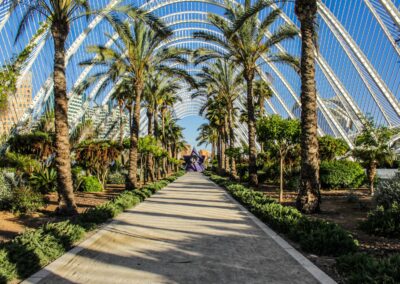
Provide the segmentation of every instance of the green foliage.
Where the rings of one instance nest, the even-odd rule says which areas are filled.
[[[13,195],[11,184],[9,182],[6,178],[4,174],[4,172],[0,172],[0,210],[7,209],[9,209],[11,206]]]
[[[400,204],[394,202],[391,207],[386,209],[382,206],[379,206],[368,214],[368,219],[361,223],[360,227],[366,232],[370,234],[387,237],[400,238]]]
[[[232,195],[236,199],[248,208],[253,213],[263,221],[279,232],[285,234],[291,239],[299,243],[302,249],[308,252],[323,255],[332,255],[334,256],[341,255],[356,251],[358,247],[358,242],[346,231],[336,224],[324,221],[314,220],[302,214],[297,209],[290,207],[282,206],[260,192],[256,192],[241,185],[230,182],[225,178],[215,175],[211,175],[210,179],[221,185],[229,183],[226,188]]]
[[[357,251],[358,246],[358,241],[353,239],[352,235],[343,229],[337,224],[321,220],[315,220],[303,217],[299,221],[290,233],[292,239],[299,242],[299,243],[304,250],[320,255],[327,255],[338,256]]]
[[[35,159],[39,159],[41,160],[45,159],[49,156],[54,152],[54,147],[53,143],[54,139],[54,135],[44,132],[39,131],[35,131],[30,133],[24,134],[18,134],[11,137],[8,142],[10,146],[10,151],[20,154],[25,155],[32,155]]]
[[[355,148],[353,151],[353,156],[364,163],[366,166],[383,164],[384,163],[391,163],[394,158],[394,153],[389,144],[390,140],[394,133],[392,130],[384,126],[376,126],[373,120],[369,119],[364,121],[364,127],[360,134],[356,137],[355,142]]]
[[[374,198],[377,204],[382,206],[385,208],[390,208],[394,202],[395,203],[400,204],[400,174],[395,174],[397,175],[393,178],[388,180],[383,180],[383,179],[378,181],[377,189],[375,193]]]
[[[103,189],[103,187],[97,177],[93,176],[86,176],[88,177],[83,177],[81,186],[81,190],[84,192],[101,192]]]
[[[30,179],[30,184],[34,190],[39,191],[43,194],[45,194],[56,191],[57,187],[57,173],[55,169],[53,168],[44,168],[44,169],[38,172],[32,174],[31,178]]]
[[[125,184],[126,178],[126,176],[120,172],[116,172],[114,173],[110,173],[107,178],[107,182],[110,184]]]
[[[353,284],[363,283],[364,284],[387,283],[400,283],[400,254],[396,254],[382,259],[375,258],[364,253],[359,253],[355,254],[351,254],[340,257],[337,261],[336,265],[340,273],[345,276],[346,283]]]
[[[363,183],[365,179],[365,172],[359,163],[350,161],[342,160],[336,161],[322,161],[320,168],[320,174],[321,186],[326,189],[354,188],[360,187]]]
[[[5,284],[12,280],[12,279],[16,278],[16,266],[9,259],[7,252],[4,248],[0,248],[0,282],[1,284]]]
[[[36,172],[40,170],[41,166],[41,164],[36,160],[32,158],[27,155],[19,154],[11,152],[7,152],[4,158],[0,161],[0,165],[4,167],[9,167],[14,168],[19,172],[23,174],[30,175],[34,172],[36,171]]]
[[[319,147],[319,156],[321,161],[331,161],[338,157],[344,156],[350,149],[347,143],[342,139],[337,138],[328,135],[324,136],[318,137]]]
[[[13,190],[13,196],[11,204],[11,208],[13,212],[16,212],[24,214],[28,214],[36,211],[40,208],[44,206],[45,204],[43,197],[41,193],[36,191],[29,187],[23,186]]]

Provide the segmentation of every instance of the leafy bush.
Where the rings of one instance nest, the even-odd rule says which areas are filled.
[[[379,180],[378,182],[377,189],[374,196],[375,200],[377,204],[383,206],[384,208],[388,208],[392,206],[393,202],[394,203],[400,204],[400,176],[398,173],[394,178],[387,180]]]
[[[82,180],[81,188],[83,192],[101,192],[103,189],[103,187],[99,180],[94,176],[86,176],[88,177],[84,177]]]
[[[386,209],[382,206],[379,206],[368,214],[368,217],[366,221],[362,222],[360,226],[362,230],[368,233],[380,236],[391,237],[400,237],[400,205],[395,202],[391,207]]]
[[[44,199],[41,193],[38,192],[29,187],[24,186],[14,189],[13,193],[13,197],[11,205],[12,212],[17,212],[27,214],[34,212],[45,205]]]
[[[365,284],[386,283],[400,283],[400,255],[398,254],[382,259],[377,259],[364,253],[359,253],[355,254],[351,254],[340,257],[337,261],[336,265],[340,273],[346,277],[346,283],[355,284],[361,283]]]
[[[30,179],[30,184],[36,191],[40,191],[41,193],[45,194],[56,191],[57,187],[57,173],[55,169],[51,168],[45,168],[38,172],[32,174],[31,178]]]
[[[350,188],[356,188],[360,187],[363,183],[365,179],[365,171],[358,162],[347,161],[343,161],[324,161],[321,163],[320,172],[321,186],[327,189]]]
[[[64,221],[62,222],[45,224],[42,228],[44,234],[48,234],[52,235],[57,238],[66,250],[71,248],[73,244],[81,239],[85,235],[85,230],[81,226],[74,224],[69,221]]]
[[[292,239],[299,242],[303,250],[321,255],[328,255],[337,256],[357,251],[358,246],[358,241],[353,239],[352,235],[343,229],[337,224],[321,220],[314,220],[303,217],[299,221],[292,229],[290,234]]]
[[[126,178],[123,174],[119,172],[114,172],[116,173],[110,173],[107,178],[107,182],[110,184],[125,184]]]
[[[0,172],[0,210],[4,209],[8,209],[11,207],[12,197],[13,197],[11,185],[10,184],[5,177],[3,172]]]
[[[4,283],[4,284],[16,277],[16,265],[11,262],[10,261],[6,250],[4,249],[0,249],[0,283]]]

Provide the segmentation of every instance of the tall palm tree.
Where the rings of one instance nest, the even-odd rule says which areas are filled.
[[[320,210],[320,191],[318,146],[317,131],[317,103],[315,73],[315,54],[317,33],[316,28],[317,4],[317,0],[295,0],[295,12],[300,23],[301,27],[301,36],[302,46],[300,74],[301,72],[301,102],[302,106],[301,119],[301,181],[300,188],[296,203],[298,209],[306,213],[313,213]]]
[[[234,63],[224,60],[218,59],[216,62],[202,68],[202,73],[196,75],[200,78],[199,87],[199,91],[195,92],[191,97],[204,96],[208,98],[213,98],[224,101],[226,106],[227,114],[224,121],[224,127],[227,136],[224,140],[229,141],[229,147],[232,148],[235,146],[235,138],[234,129],[236,125],[237,113],[237,109],[235,106],[235,102],[240,94],[243,92],[243,78],[241,73],[239,73]],[[233,177],[237,177],[236,170],[236,165],[234,159],[225,162],[227,168],[227,164],[230,164],[230,172]],[[227,155],[225,159],[230,159]]]
[[[119,117],[120,121],[119,126],[119,145],[121,146],[123,145],[124,133],[124,127],[125,129],[124,120],[124,110],[127,104],[127,99],[131,97],[132,97],[132,86],[130,81],[128,80],[123,80],[117,87],[116,85],[115,91],[112,93],[111,98],[116,101],[119,109]]]
[[[280,10],[271,8],[271,10],[260,24],[258,21],[258,12],[243,21],[243,16],[250,12],[253,8],[250,0],[246,0],[244,7],[238,6],[233,6],[227,1],[225,2],[226,10],[225,14],[229,21],[227,21],[221,16],[213,14],[209,14],[209,21],[213,25],[223,34],[224,38],[204,32],[196,32],[194,36],[214,43],[221,46],[226,52],[222,53],[217,51],[202,49],[197,50],[198,57],[196,61],[198,63],[214,58],[228,58],[237,64],[242,68],[247,87],[247,116],[249,153],[249,169],[250,183],[253,185],[258,185],[256,161],[257,152],[256,147],[256,140],[255,125],[256,121],[254,99],[254,88],[253,84],[258,70],[257,62],[263,57],[268,61],[275,61],[279,60],[279,56],[272,51],[274,46],[297,35],[297,31],[295,27],[291,25],[283,25],[279,28],[275,30],[271,36],[266,39],[264,35],[275,22],[278,18],[281,12]]]
[[[127,22],[118,21],[119,22],[112,24],[119,36],[119,40],[112,38],[114,42],[114,47],[108,47],[101,45],[93,46],[89,46],[87,50],[97,55],[94,59],[80,63],[83,65],[94,65],[108,66],[108,70],[103,73],[96,74],[99,79],[105,76],[114,79],[122,77],[130,78],[133,86],[131,112],[132,113],[130,142],[129,161],[128,187],[136,188],[138,185],[137,174],[138,152],[138,141],[139,137],[141,105],[146,79],[149,75],[148,70],[161,73],[171,77],[183,78],[193,85],[195,85],[193,78],[184,70],[178,67],[171,67],[175,64],[187,64],[187,60],[184,56],[191,52],[185,49],[169,47],[160,49],[159,47],[165,39],[173,34],[168,30],[154,31],[141,22],[135,20],[133,27]]]
[[[92,14],[100,14],[105,18],[112,23],[116,18],[116,13],[121,13],[131,18],[144,20],[158,30],[163,30],[164,26],[160,24],[156,18],[146,12],[136,8],[132,5],[123,5],[116,7],[111,10],[109,8],[99,11],[90,11],[89,0],[53,0],[49,1],[43,0],[11,0],[11,11],[20,5],[24,10],[23,15],[17,29],[16,41],[20,38],[30,21],[38,18],[48,23],[54,43],[54,70],[53,74],[54,86],[55,137],[56,155],[55,161],[57,172],[57,188],[62,198],[60,200],[59,209],[66,214],[77,214],[77,207],[74,199],[71,169],[68,118],[68,105],[66,79],[65,56],[65,46],[70,30],[71,23],[83,17],[88,17]]]

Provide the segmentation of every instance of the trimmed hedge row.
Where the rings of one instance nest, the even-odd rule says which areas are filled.
[[[322,255],[337,256],[357,251],[358,246],[358,241],[354,239],[352,235],[336,224],[325,221],[312,219],[302,214],[296,209],[292,207],[282,206],[260,192],[255,191],[244,186],[230,181],[226,178],[214,175],[209,176],[216,183],[225,187],[231,195],[249,209],[255,215],[274,229],[279,232],[284,234],[290,239],[299,243],[302,249],[307,252]]]
[[[103,204],[87,210],[81,214],[74,220],[46,224],[35,230],[28,230],[11,241],[0,245],[0,283],[2,284],[17,278],[22,279],[27,277],[59,257],[67,251],[89,231],[93,229],[127,209],[134,206],[175,180],[184,173],[180,172],[165,179],[145,186],[141,190],[125,191],[112,200]]]

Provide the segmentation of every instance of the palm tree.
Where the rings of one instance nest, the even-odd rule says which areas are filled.
[[[381,164],[388,163],[392,163],[395,155],[394,151],[391,148],[390,141],[394,133],[394,131],[384,126],[377,127],[372,119],[366,119],[364,122],[364,127],[359,135],[355,138],[355,148],[352,152],[354,157],[361,161],[367,169],[367,173],[370,191],[371,195],[374,195],[374,184],[377,167]]]
[[[70,26],[74,21],[83,17],[88,17],[92,14],[101,14],[104,18],[113,23],[116,18],[116,13],[121,13],[126,15],[130,18],[143,20],[148,23],[158,30],[163,30],[164,26],[160,24],[158,20],[150,14],[131,5],[118,6],[111,10],[109,8],[99,11],[90,11],[89,0],[54,0],[50,1],[42,0],[31,0],[27,1],[19,0],[11,0],[11,11],[20,6],[25,10],[17,29],[16,41],[20,38],[31,20],[39,18],[48,23],[54,43],[54,70],[53,74],[54,86],[55,137],[56,153],[55,161],[57,172],[57,189],[62,197],[58,209],[66,214],[77,214],[77,207],[74,199],[71,169],[68,118],[67,114],[68,105],[66,79],[65,56],[65,44],[70,31]]]
[[[257,176],[256,157],[257,155],[255,125],[256,121],[254,99],[254,89],[253,82],[258,71],[257,63],[262,57],[268,61],[278,61],[281,54],[275,54],[272,50],[274,46],[297,35],[297,29],[291,25],[284,25],[274,31],[270,37],[266,38],[263,36],[275,22],[278,18],[281,12],[280,10],[271,8],[271,10],[261,23],[258,23],[258,12],[243,20],[243,16],[253,10],[250,0],[246,0],[244,7],[238,6],[233,6],[226,0],[226,10],[225,14],[229,21],[227,21],[222,16],[210,14],[209,19],[210,23],[216,27],[223,35],[223,39],[215,35],[203,32],[196,32],[194,36],[214,43],[221,46],[226,52],[224,53],[200,48],[197,52],[198,57],[196,63],[202,62],[214,58],[228,58],[242,68],[247,87],[247,117],[249,153],[249,170],[250,182],[253,186],[258,184]],[[285,54],[286,58],[291,56]]]
[[[234,129],[236,125],[237,113],[237,109],[235,106],[235,102],[238,97],[243,91],[243,80],[242,74],[238,72],[234,63],[224,60],[218,59],[216,62],[202,68],[202,73],[196,75],[201,79],[198,84],[200,90],[193,94],[192,97],[203,96],[224,101],[227,108],[227,116],[225,116],[224,124],[224,128],[226,131],[225,141],[229,141],[229,148],[233,148],[235,145],[235,138]],[[226,169],[230,163],[230,172],[232,176],[236,178],[237,175],[236,170],[236,164],[233,158],[228,161],[229,157],[226,155]]]
[[[305,213],[312,213],[320,211],[320,198],[319,162],[318,153],[319,149],[318,144],[317,131],[318,127],[317,122],[317,103],[315,73],[315,56],[317,32],[316,28],[317,0],[295,0],[295,12],[300,23],[301,27],[301,39],[302,43],[301,62],[300,72],[301,76],[301,103],[302,107],[301,118],[301,182],[296,204],[298,209]]]
[[[193,85],[195,85],[194,81],[186,71],[178,67],[171,67],[175,64],[187,64],[187,60],[184,56],[191,52],[185,49],[169,47],[160,49],[160,44],[171,35],[171,31],[167,30],[154,31],[141,22],[135,21],[133,27],[129,23],[119,21],[113,25],[121,40],[113,39],[115,47],[97,46],[89,46],[87,50],[97,55],[94,59],[80,63],[83,65],[104,65],[109,66],[107,71],[102,73],[96,74],[97,78],[101,78],[105,76],[111,80],[123,77],[128,78],[132,81],[133,89],[130,108],[132,112],[129,158],[129,167],[128,182],[127,186],[135,188],[138,186],[137,175],[138,151],[138,142],[139,136],[141,104],[147,76],[149,76],[148,70],[161,73],[171,77],[182,78]]]
[[[156,130],[158,127],[157,119],[158,109],[158,105],[164,101],[162,100],[171,95],[171,97],[175,94],[180,87],[177,79],[173,78],[172,79],[159,73],[151,73],[147,78],[144,90],[144,106],[147,110],[148,126],[148,135],[154,135],[156,138]],[[153,159],[153,155],[150,153],[147,157],[147,168],[150,169],[150,180],[153,181],[155,180],[155,176]]]
[[[115,91],[112,93],[111,98],[116,101],[119,109],[120,122],[119,125],[119,145],[121,146],[123,145],[124,133],[124,110],[127,104],[127,99],[131,97],[132,97],[132,86],[130,81],[128,80],[123,80],[117,87],[116,85]]]
[[[207,146],[211,144],[211,160],[214,160],[216,154],[216,150],[218,137],[218,130],[209,123],[202,123],[197,130],[199,133],[196,139],[197,143],[198,142],[197,146],[203,145]]]

